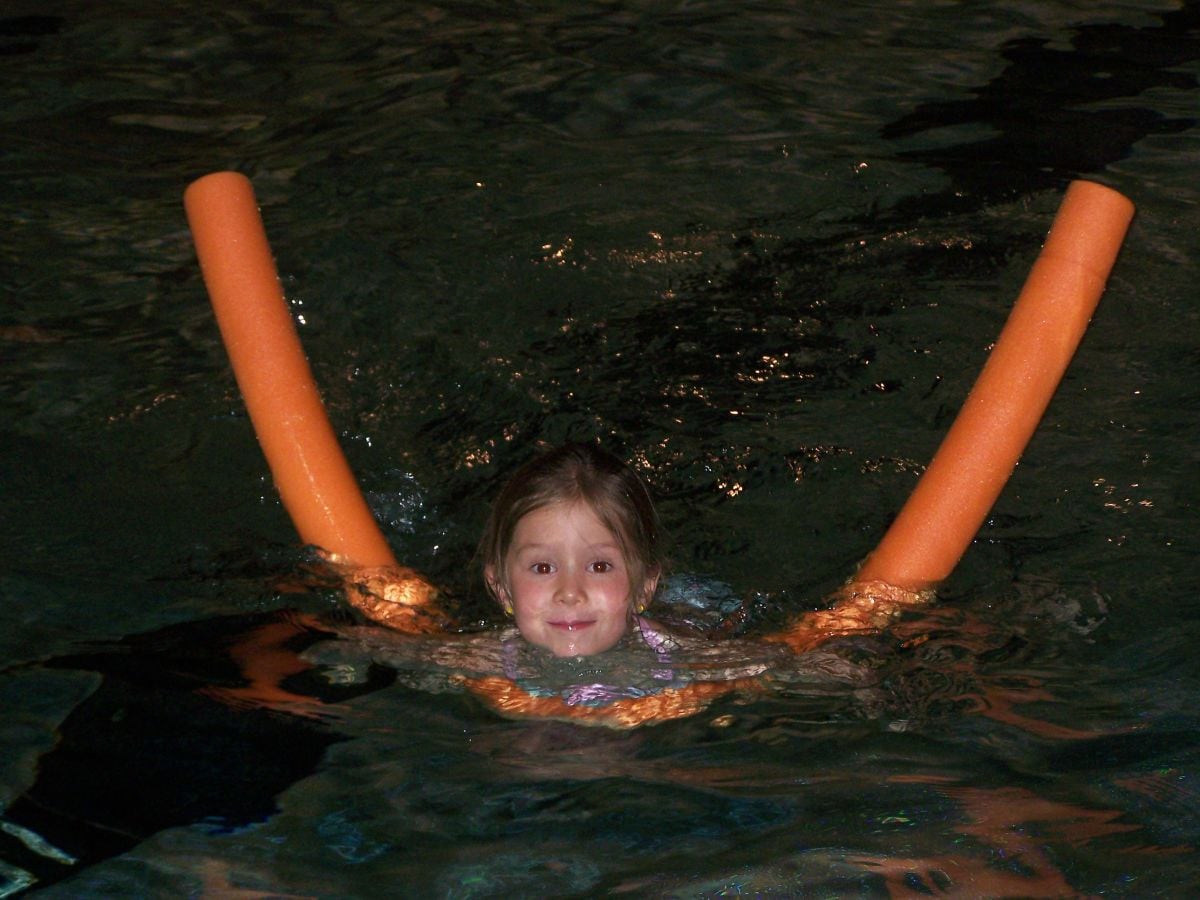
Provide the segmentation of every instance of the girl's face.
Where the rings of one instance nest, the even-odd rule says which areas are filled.
[[[630,625],[632,600],[629,573],[618,539],[583,502],[561,502],[540,508],[519,519],[505,559],[509,585],[498,585],[493,571],[486,574],[503,602],[510,604],[523,638],[562,657],[591,655],[615,646]]]

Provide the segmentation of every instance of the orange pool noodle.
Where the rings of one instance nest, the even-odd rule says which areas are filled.
[[[1121,194],[1095,183],[1076,181],[1069,186],[1042,250],[981,373],[944,440],[899,515],[854,578],[853,582],[884,582],[914,591],[930,588],[948,576],[974,538],[1015,467],[1051,399],[1099,301],[1133,215],[1134,205]]]
[[[238,384],[283,504],[304,542],[330,553],[334,561],[359,568],[394,567],[398,565],[358,486],[327,417],[284,297],[250,181],[238,173],[220,172],[200,178],[188,187],[183,198],[203,276]]]

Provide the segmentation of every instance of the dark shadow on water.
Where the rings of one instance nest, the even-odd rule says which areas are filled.
[[[40,759],[36,781],[11,803],[0,820],[0,859],[36,876],[38,888],[76,874],[85,867],[123,853],[165,828],[203,823],[216,832],[230,831],[268,819],[277,812],[276,796],[313,772],[331,744],[348,739],[318,715],[321,707],[385,687],[395,680],[395,672],[374,666],[367,681],[347,691],[297,672],[279,683],[299,700],[301,715],[253,703],[238,692],[248,684],[232,653],[248,637],[269,633],[278,651],[294,656],[330,634],[282,610],[173,626],[41,663],[48,668],[96,672],[101,684],[59,725],[57,745]]]
[[[882,128],[882,137],[899,140],[961,126],[985,126],[995,134],[981,139],[901,151],[898,156],[944,170],[952,185],[936,197],[924,196],[900,205],[902,215],[961,210],[1060,186],[1069,179],[1102,173],[1106,167],[1128,156],[1137,142],[1151,135],[1178,133],[1197,126],[1196,117],[1172,118],[1148,108],[1132,106],[1102,108],[1106,102],[1131,98],[1157,88],[1195,90],[1197,78],[1177,68],[1200,58],[1200,5],[1194,2],[1162,15],[1160,25],[1141,27],[1113,24],[1084,25],[1074,29],[1069,49],[1051,46],[1048,40],[1030,37],[1009,41],[1000,52],[1009,65],[989,83],[971,90],[969,99],[925,103]]]

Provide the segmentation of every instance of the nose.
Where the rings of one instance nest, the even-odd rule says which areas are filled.
[[[574,605],[586,601],[586,592],[578,576],[574,573],[569,572],[562,574],[556,587],[555,597],[556,601],[565,605]]]

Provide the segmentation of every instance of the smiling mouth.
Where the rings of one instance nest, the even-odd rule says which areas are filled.
[[[548,623],[551,627],[561,630],[568,631],[578,631],[590,627],[594,624],[594,620],[582,620],[578,621],[552,621]]]

